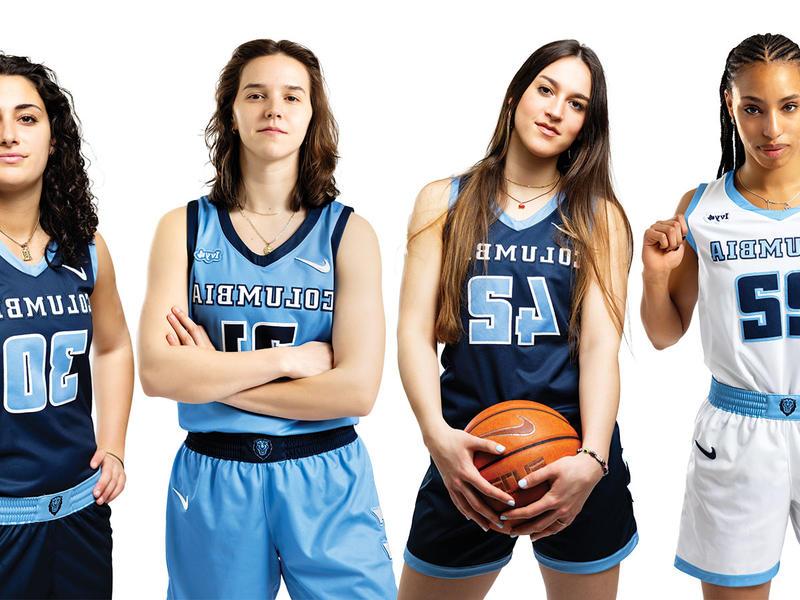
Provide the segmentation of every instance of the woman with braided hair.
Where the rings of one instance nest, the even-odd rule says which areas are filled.
[[[705,361],[712,374],[711,389],[696,418],[675,567],[701,580],[705,599],[768,598],[770,581],[777,572],[788,518],[800,538],[800,481],[791,468],[800,456],[800,372],[790,359],[800,351],[800,272],[797,268],[800,240],[800,47],[782,35],[765,34],[749,37],[729,52],[720,88],[722,157],[716,180],[685,193],[673,218],[654,223],[644,234],[642,319],[651,342],[658,350],[676,343],[687,330],[696,303],[698,307]]]
[[[0,598],[111,598],[112,588],[112,545],[109,504],[125,486],[124,446],[133,385],[132,347],[116,286],[113,266],[106,244],[96,230],[98,221],[81,150],[81,136],[69,93],[59,86],[52,71],[25,58],[0,54],[0,331],[2,399],[0,410]],[[97,398],[97,435],[92,422],[92,384]],[[89,360],[90,347],[94,348],[92,365]]]

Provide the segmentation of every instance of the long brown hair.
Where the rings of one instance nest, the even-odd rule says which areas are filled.
[[[216,109],[205,130],[206,143],[210,151],[211,162],[215,169],[215,176],[208,182],[212,187],[209,197],[211,201],[231,209],[237,206],[241,183],[240,152],[240,139],[233,129],[233,105],[238,91],[242,70],[253,59],[282,53],[301,62],[307,70],[311,85],[310,93],[313,113],[300,152],[298,176],[292,195],[290,209],[295,211],[303,207],[309,208],[321,206],[339,194],[333,174],[337,163],[338,127],[330,109],[321,68],[317,58],[308,48],[287,40],[256,39],[242,44],[234,50],[231,58],[221,72],[216,89]]]
[[[461,319],[464,279],[474,266],[474,251],[477,243],[488,238],[488,227],[497,219],[496,200],[505,190],[504,167],[513,128],[514,116],[521,97],[538,74],[551,63],[566,57],[577,57],[585,63],[591,73],[591,96],[584,125],[569,150],[558,157],[557,168],[561,175],[561,191],[565,200],[559,204],[558,209],[564,223],[562,244],[571,246],[580,263],[575,276],[569,323],[569,340],[573,351],[577,350],[580,331],[580,309],[592,275],[598,282],[617,329],[621,333],[624,328],[624,314],[616,303],[611,289],[610,244],[606,213],[611,203],[622,216],[626,230],[629,270],[633,245],[630,225],[614,192],[610,175],[610,153],[606,85],[602,67],[595,53],[575,40],[563,40],[550,43],[536,50],[516,73],[507,89],[494,133],[485,157],[464,174],[456,203],[446,216],[443,229],[443,261],[439,289],[439,303],[435,326],[437,341],[454,344],[463,334]]]

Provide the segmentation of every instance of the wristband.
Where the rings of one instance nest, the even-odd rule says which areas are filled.
[[[605,460],[600,457],[597,453],[592,450],[582,447],[577,450],[576,455],[584,453],[590,456],[599,464],[602,469],[603,473],[603,477],[609,474],[609,469]]]

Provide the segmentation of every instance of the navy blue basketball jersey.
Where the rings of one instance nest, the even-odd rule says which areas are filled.
[[[90,297],[94,287],[97,262],[95,247],[91,244],[84,260],[80,263],[51,268],[44,259],[34,264],[21,261],[4,244],[0,244],[0,341],[3,347],[0,374],[2,381],[3,405],[0,411],[0,497],[28,497],[52,493],[70,488],[92,475],[89,463],[96,449],[92,417],[92,388],[89,355],[92,336],[92,321]]]
[[[568,326],[576,258],[570,248],[557,240],[562,221],[557,206],[561,196],[557,196],[526,220],[515,221],[502,212],[490,227],[487,240],[478,243],[474,255],[474,267],[464,286],[461,314],[463,334],[457,343],[446,345],[442,353],[441,395],[444,417],[452,427],[463,428],[480,411],[499,402],[516,399],[534,400],[552,407],[569,417],[576,416],[578,409],[578,364],[571,358],[568,342]],[[454,179],[451,185],[451,207],[457,198],[459,179]]]
[[[187,236],[189,264],[189,314],[194,321],[204,327],[216,349],[228,352],[255,350],[285,345],[297,346],[310,341],[331,342],[334,302],[335,256],[351,209],[336,201],[308,211],[305,220],[292,236],[268,255],[260,255],[251,251],[236,233],[227,210],[211,203],[207,197],[189,203],[187,210]],[[288,435],[324,430],[356,423],[356,417],[315,421],[300,421],[252,413],[218,402],[202,404],[179,403],[179,421],[184,429],[195,432],[228,432]]]

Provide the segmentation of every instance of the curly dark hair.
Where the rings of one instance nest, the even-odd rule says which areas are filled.
[[[78,264],[86,260],[88,244],[93,242],[98,223],[95,204],[86,167],[88,162],[82,151],[82,139],[79,120],[74,111],[74,104],[71,94],[59,85],[54,72],[43,65],[32,62],[28,58],[0,53],[0,75],[25,77],[33,84],[43,101],[49,120],[53,145],[43,176],[42,194],[40,200],[40,226],[57,246],[57,253],[49,265],[56,266],[62,263]]]
[[[220,74],[216,91],[216,109],[205,130],[205,137],[215,171],[215,177],[208,182],[212,187],[209,197],[213,203],[232,209],[237,206],[241,182],[241,173],[239,159],[241,141],[233,130],[233,106],[238,90],[242,71],[251,60],[264,56],[283,54],[301,62],[308,71],[311,85],[310,91],[313,113],[300,152],[298,177],[291,199],[291,209],[296,211],[301,207],[314,208],[322,205],[339,195],[333,173],[337,164],[338,127],[330,109],[321,68],[317,58],[308,48],[287,40],[256,39],[242,44],[235,49],[232,56]]]

